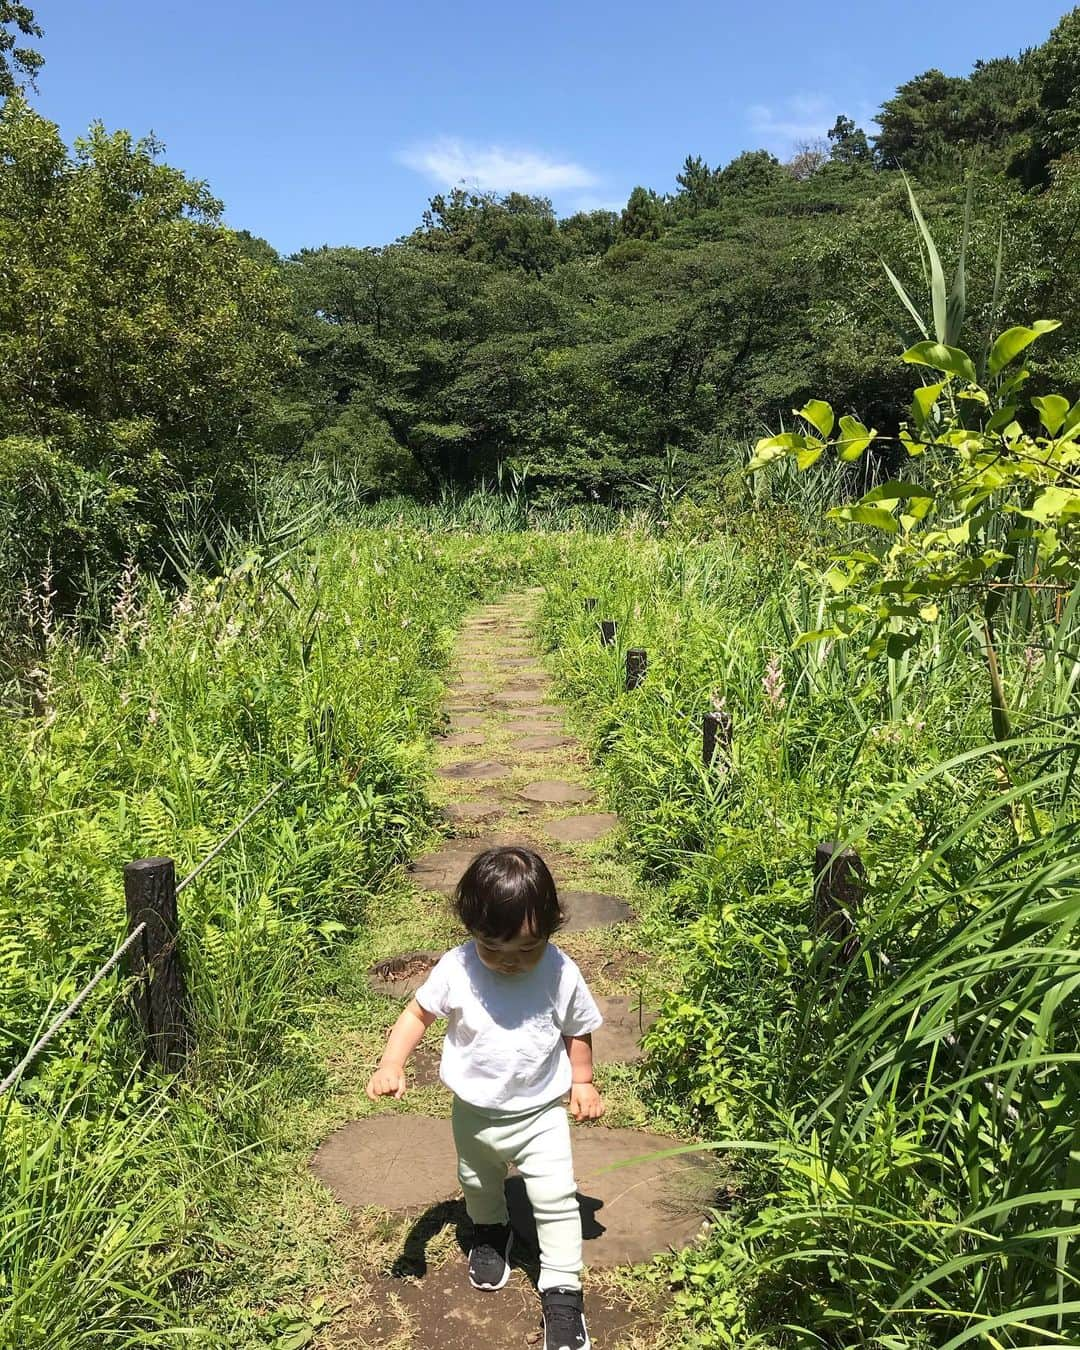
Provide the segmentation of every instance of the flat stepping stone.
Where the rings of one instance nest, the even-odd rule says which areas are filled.
[[[443,706],[447,712],[452,715],[462,713],[470,715],[477,715],[485,713],[485,707],[474,700],[468,701],[461,701],[455,700],[447,703]]]
[[[394,1212],[422,1209],[454,1195],[458,1188],[456,1173],[457,1161],[449,1121],[411,1114],[383,1105],[377,1115],[347,1123],[328,1137],[314,1155],[309,1167],[343,1205],[355,1210],[373,1206]]]
[[[451,803],[442,808],[441,816],[448,821],[459,823],[478,823],[495,819],[506,812],[507,808],[502,802],[482,799],[475,801]]]
[[[480,747],[486,743],[486,738],[475,732],[462,732],[445,736],[442,740],[442,744],[456,748]]]
[[[483,760],[485,761],[466,761],[440,767],[436,772],[442,777],[462,780],[500,778],[508,775],[511,771],[511,767],[497,761]]]
[[[565,714],[565,708],[548,705],[532,705],[520,707],[513,707],[512,714],[515,718],[524,719],[551,718],[562,718]]]
[[[490,687],[487,683],[471,682],[458,682],[447,686],[448,690],[457,695],[478,695],[490,692]]]
[[[591,1034],[594,1058],[599,1063],[630,1063],[640,1061],[643,1057],[639,1039],[657,1019],[657,1014],[641,1006],[640,996],[595,996],[604,1020],[603,1025]]]
[[[410,878],[424,890],[448,894],[453,892],[462,875],[477,854],[490,848],[507,847],[534,848],[533,842],[511,832],[478,836],[474,838],[449,840],[443,846],[416,859],[409,867]],[[558,881],[558,864],[567,860],[549,855],[544,859]]]
[[[410,997],[423,983],[431,970],[443,954],[441,951],[421,950],[402,953],[376,962],[369,970],[367,979],[370,988],[376,993],[398,998]]]
[[[515,741],[513,748],[517,751],[527,753],[547,751],[563,747],[577,746],[579,742],[574,737],[556,733],[542,733],[527,736]]]
[[[497,661],[497,665],[508,669],[532,667],[534,663],[534,658],[528,656],[517,658],[503,658]],[[537,670],[538,674],[545,672]]]
[[[619,823],[619,817],[612,813],[585,813],[546,823],[544,828],[551,837],[561,842],[589,842],[602,837],[616,828]]]
[[[542,780],[528,784],[518,794],[522,799],[549,804],[564,804],[590,801],[595,796],[591,790],[580,785],[560,780]]]
[[[583,1232],[583,1259],[590,1270],[646,1262],[659,1253],[688,1246],[700,1233],[709,1208],[715,1202],[714,1155],[707,1150],[638,1162],[606,1173],[602,1169],[644,1155],[683,1146],[681,1141],[642,1131],[609,1128],[596,1124],[572,1129],[571,1137]],[[507,1201],[514,1230],[536,1249],[536,1230],[522,1177],[515,1175],[506,1180]]]
[[[505,730],[515,734],[551,734],[556,720],[552,718],[537,719],[525,719],[510,721],[505,724]]]
[[[610,894],[588,891],[569,890],[560,893],[560,900],[564,911],[568,916],[560,931],[565,932],[581,931],[593,928],[610,927],[632,920],[632,911],[626,900]]]
[[[505,689],[493,694],[491,698],[492,703],[499,705],[530,704],[536,700],[539,692],[535,689]]]
[[[451,730],[477,728],[483,726],[486,720],[483,714],[470,712],[460,713],[455,712],[449,724]]]
[[[605,1173],[605,1167],[682,1146],[679,1141],[653,1133],[593,1125],[572,1129],[572,1147],[582,1218],[585,1264],[592,1269],[645,1262],[664,1251],[686,1247],[700,1232],[708,1208],[715,1200],[714,1170],[710,1151],[643,1160]],[[373,1206],[398,1214],[427,1209],[458,1194],[457,1163],[449,1120],[406,1113],[391,1103],[365,1119],[350,1122],[331,1134],[312,1157],[311,1170],[347,1208],[358,1209]],[[523,1179],[515,1174],[504,1183],[514,1230],[535,1250],[536,1233]],[[506,1345],[503,1336],[480,1344]],[[459,1306],[486,1300],[464,1298]],[[433,1343],[445,1347],[445,1338]]]

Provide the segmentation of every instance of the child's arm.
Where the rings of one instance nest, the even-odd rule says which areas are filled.
[[[383,1095],[391,1095],[400,1100],[405,1093],[406,1083],[404,1068],[405,1063],[422,1038],[428,1026],[437,1019],[434,1015],[423,1009],[416,1000],[412,999],[395,1023],[391,1030],[378,1067],[367,1084],[366,1095],[372,1100]]]
[[[591,1033],[578,1036],[563,1036],[570,1060],[572,1071],[572,1083],[569,1110],[575,1120],[596,1119],[603,1115],[605,1110],[601,1097],[592,1082],[593,1063]]]

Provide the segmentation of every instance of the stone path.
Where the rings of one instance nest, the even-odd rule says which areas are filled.
[[[671,1330],[663,1331],[657,1286],[628,1286],[624,1269],[696,1238],[718,1182],[711,1153],[691,1152],[605,1168],[682,1145],[636,1127],[647,1119],[635,1079],[642,1034],[652,1022],[660,988],[647,979],[655,962],[636,948],[634,905],[618,860],[618,817],[600,809],[583,748],[563,724],[564,715],[530,640],[538,595],[530,592],[487,607],[467,620],[459,638],[456,673],[448,686],[446,731],[435,744],[437,787],[446,836],[408,869],[419,905],[432,908],[431,937],[446,940],[391,953],[368,971],[368,987],[385,1002],[386,1029],[442,951],[463,937],[449,914],[448,898],[472,857],[486,847],[520,843],[540,851],[554,874],[567,920],[554,939],[582,967],[606,1021],[593,1036],[597,1081],[609,1110],[603,1122],[572,1127],[582,1220],[590,1333],[597,1350],[671,1346]],[[505,1188],[517,1235],[513,1279],[499,1295],[480,1294],[465,1279],[463,1254],[470,1228],[456,1182],[456,1159],[448,1120],[449,1094],[438,1081],[439,1024],[433,1026],[406,1069],[412,1088],[427,1088],[425,1111],[387,1100],[329,1135],[314,1156],[311,1169],[350,1210],[401,1216],[401,1252],[392,1269],[358,1273],[364,1288],[326,1343],[335,1346],[392,1344],[422,1350],[539,1345],[535,1231],[521,1180],[512,1169]]]

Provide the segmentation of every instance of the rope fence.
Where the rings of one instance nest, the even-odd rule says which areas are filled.
[[[177,1070],[186,1058],[190,1044],[185,981],[177,947],[178,925],[177,899],[311,759],[309,754],[268,790],[244,816],[178,884],[175,879],[175,867],[172,858],[147,858],[127,864],[123,872],[129,932],[123,942],[36,1040],[0,1083],[0,1098],[16,1084],[26,1070],[70,1020],[75,1017],[100,983],[126,958],[126,967],[134,988],[133,1008],[145,1032],[149,1057],[171,1071]]]

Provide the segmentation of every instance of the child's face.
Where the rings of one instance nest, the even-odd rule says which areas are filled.
[[[511,939],[500,940],[477,934],[472,935],[479,958],[487,968],[502,974],[511,975],[527,972],[537,965],[547,945],[548,939],[538,936],[524,924],[519,933]]]

